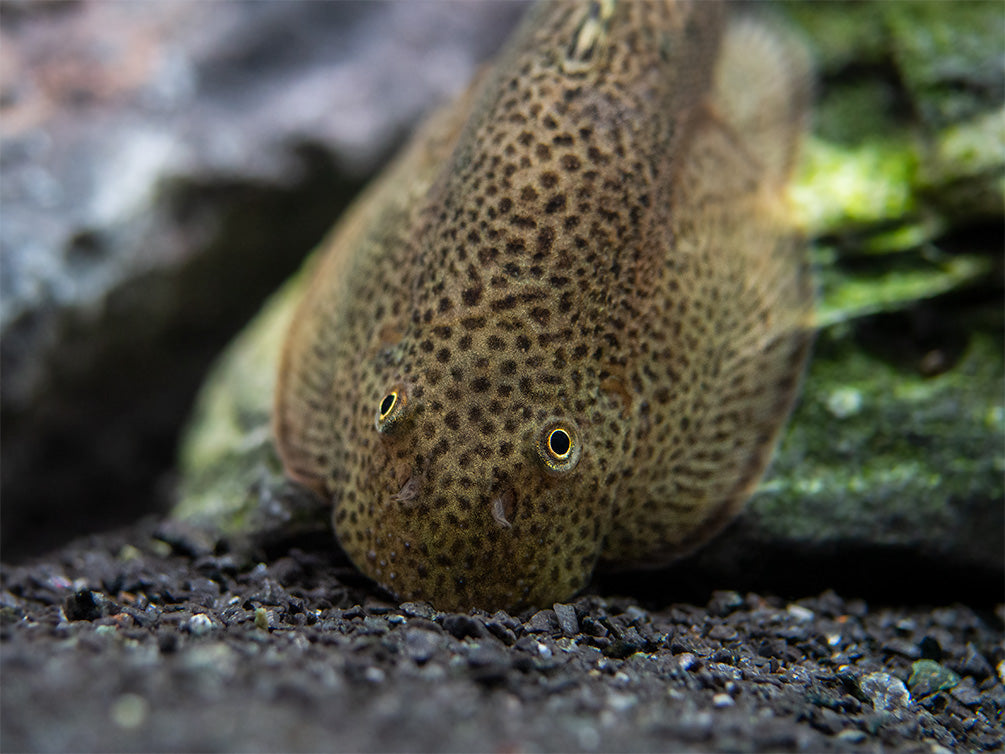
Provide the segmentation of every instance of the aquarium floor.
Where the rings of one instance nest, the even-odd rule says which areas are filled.
[[[1005,696],[997,665],[1004,660],[1001,594],[984,606],[879,604],[829,592],[794,600],[761,594],[715,591],[693,604],[674,602],[675,586],[668,582],[663,605],[629,595],[589,594],[565,605],[520,615],[439,613],[425,603],[394,603],[368,585],[333,546],[304,546],[268,555],[264,563],[209,548],[201,539],[146,520],[127,530],[81,540],[28,563],[3,567],[0,600],[0,748],[4,751],[854,751],[981,751],[1002,749]]]

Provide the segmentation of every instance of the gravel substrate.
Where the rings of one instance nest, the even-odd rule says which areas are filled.
[[[640,605],[638,598],[594,595],[529,614],[442,613],[423,603],[395,604],[364,581],[334,548],[294,549],[257,564],[178,534],[156,540],[157,523],[145,522],[127,531],[83,540],[29,564],[2,568],[2,697],[2,751],[308,750],[365,751],[416,750],[516,752],[531,751],[991,751],[1005,747],[1003,608],[877,606],[829,592],[793,601],[765,595],[717,591],[703,604]]]

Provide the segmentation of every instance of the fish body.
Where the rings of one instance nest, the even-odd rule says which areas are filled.
[[[334,230],[290,329],[280,365],[274,420],[277,445],[288,475],[332,501],[334,530],[342,547],[362,571],[402,599],[428,599],[441,609],[516,608],[564,600],[584,587],[599,560],[615,566],[663,564],[705,542],[737,512],[761,476],[795,397],[810,343],[813,289],[803,244],[786,216],[785,193],[806,111],[806,65],[797,50],[751,22],[727,24],[720,3],[548,2],[534,8],[497,63],[454,105],[434,118]]]

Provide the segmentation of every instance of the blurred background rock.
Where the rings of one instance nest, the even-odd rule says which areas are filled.
[[[221,2],[25,2],[0,4],[0,410],[2,414],[2,552],[6,561],[169,505],[177,434],[210,360],[330,227],[350,198],[413,128],[420,116],[464,87],[480,62],[495,51],[523,10],[517,3]]]

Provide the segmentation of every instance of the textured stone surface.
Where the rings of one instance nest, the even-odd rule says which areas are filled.
[[[442,613],[423,603],[396,604],[379,598],[343,557],[329,550],[293,550],[264,564],[206,551],[179,538],[170,549],[144,524],[115,536],[93,537],[31,564],[0,569],[0,744],[4,751],[862,751],[995,751],[1005,746],[1005,687],[987,668],[1003,662],[1002,608],[880,606],[828,592],[794,601],[755,593],[718,592],[647,604],[629,590],[624,597],[587,595],[570,604],[524,614]],[[952,688],[935,676],[963,679]]]

